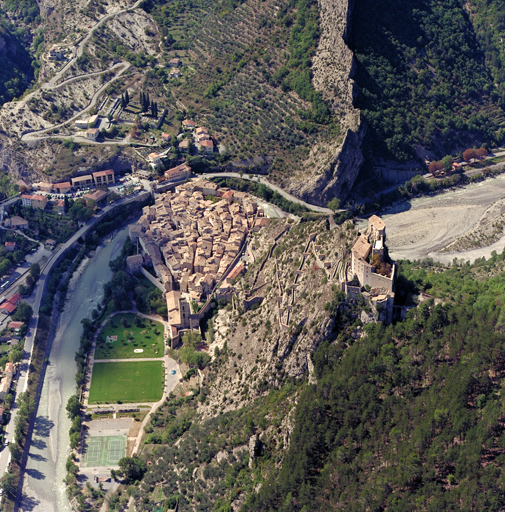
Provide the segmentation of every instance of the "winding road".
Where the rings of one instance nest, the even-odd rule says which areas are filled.
[[[122,62],[109,69],[115,68],[119,66],[123,66],[123,69],[114,77],[95,92],[88,105],[81,111],[79,113],[63,123],[40,130],[29,132],[22,135],[21,139],[25,142],[32,140],[44,140],[50,138],[61,138],[61,135],[42,137],[38,137],[37,134],[42,134],[62,127],[82,117],[85,112],[96,105],[99,97],[102,93],[111,83],[119,78],[126,70],[130,68],[130,64],[126,62]],[[69,79],[68,81],[80,79],[86,77],[86,78],[90,75],[86,75]],[[127,144],[127,138],[122,141],[114,142],[114,144]],[[100,74],[105,71],[94,73],[95,74]]]
[[[62,77],[71,66],[76,59],[82,56],[85,46],[97,28],[110,19],[118,15],[138,7],[143,0],[138,0],[130,7],[125,8],[113,13],[106,15],[98,21],[95,24],[89,31],[88,33],[77,46],[77,49],[74,55],[56,75],[41,87],[44,89],[54,89],[57,81]],[[63,83],[58,85],[59,86],[63,85]],[[99,72],[103,73],[104,71]]]
[[[85,46],[97,28],[104,23],[114,17],[130,10],[137,8],[140,4],[142,0],[138,0],[131,6],[107,15],[97,21],[78,45],[73,57],[65,64],[65,66],[48,81],[41,86],[41,90],[55,90],[76,81],[100,75],[106,72],[113,71],[122,68],[117,74],[102,86],[99,90],[95,92],[88,105],[76,115],[64,122],[50,127],[39,130],[29,131],[23,133],[21,140],[25,142],[36,140],[43,140],[51,138],[61,138],[61,136],[54,136],[40,137],[39,135],[62,127],[80,118],[90,109],[96,105],[98,98],[108,86],[116,80],[126,71],[131,67],[130,63],[123,61],[115,64],[109,68],[96,72],[72,77],[58,84],[57,82],[62,78],[76,60],[83,54]],[[25,103],[38,91],[34,91],[23,99]],[[126,139],[113,144],[126,144],[130,141]]]
[[[301,205],[314,212],[328,214],[332,215],[334,213],[331,209],[307,203],[300,199],[288,193],[281,188],[269,182],[262,176],[258,175],[258,182],[263,184],[272,190],[278,192],[281,196],[290,201]],[[253,175],[243,173],[243,174],[232,172],[221,172],[217,173],[207,173],[199,174],[198,177],[203,178],[228,177],[243,179],[251,181],[254,181],[255,176]]]

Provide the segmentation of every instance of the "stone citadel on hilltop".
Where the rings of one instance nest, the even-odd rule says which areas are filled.
[[[369,218],[367,231],[358,238],[351,250],[351,272],[352,280],[344,283],[344,288],[347,294],[351,296],[357,295],[364,286],[366,290],[365,294],[380,311],[379,319],[387,323],[391,323],[393,315],[394,296],[397,274],[396,264],[389,259],[385,243],[386,235],[386,226],[383,220],[375,214]]]
[[[143,264],[153,267],[165,293],[173,342],[178,339],[181,331],[187,329],[198,329],[200,316],[192,312],[191,303],[208,299],[218,287],[224,293],[231,288],[230,271],[238,264],[249,231],[262,225],[263,210],[247,194],[220,187],[214,183],[199,179],[177,186],[174,192],[167,192],[157,197],[154,205],[145,207],[141,219],[129,228],[131,242],[139,245],[139,254],[127,258],[127,269],[132,272],[140,270]]]

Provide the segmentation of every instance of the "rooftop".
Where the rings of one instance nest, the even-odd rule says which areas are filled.
[[[82,197],[89,200],[98,201],[109,194],[106,191],[102,190],[96,190],[95,192],[87,194],[84,194]]]
[[[374,214],[369,219],[369,224],[373,226],[376,230],[381,230],[385,228],[385,224],[383,220],[381,218]]]
[[[73,181],[83,181],[92,180],[92,175],[82,175],[84,176],[80,176],[72,178]]]
[[[114,171],[112,170],[102,170],[104,171],[100,171],[92,173],[92,174],[94,178],[106,176],[114,175]]]
[[[354,245],[352,249],[352,252],[356,253],[356,256],[361,259],[365,260],[368,256],[369,255],[371,250],[371,246],[368,242],[365,237],[361,236]]]
[[[22,298],[22,296],[18,293],[14,294],[7,300],[12,304],[17,304]]]
[[[0,309],[2,309],[11,313],[15,311],[17,307],[13,304],[9,302],[5,302],[0,305]]]

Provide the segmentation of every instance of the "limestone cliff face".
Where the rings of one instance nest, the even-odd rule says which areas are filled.
[[[354,0],[318,0],[320,20],[321,35],[317,51],[314,57],[312,69],[313,75],[313,84],[316,89],[322,92],[325,99],[329,101],[335,113],[342,113],[346,115],[346,124],[356,130],[356,111],[352,105],[355,93],[355,85],[352,79],[354,61],[354,57],[345,40],[348,31]]]
[[[312,67],[314,88],[322,92],[324,99],[328,101],[333,112],[340,124],[340,134],[314,146],[307,160],[303,164],[303,170],[287,185],[291,192],[310,202],[325,206],[335,196],[345,198],[353,184],[364,160],[361,150],[361,146],[366,129],[359,112],[352,104],[357,92],[353,79],[354,61],[353,53],[346,44],[346,36],[349,29],[350,19],[354,0],[318,0],[320,15],[321,36]]]

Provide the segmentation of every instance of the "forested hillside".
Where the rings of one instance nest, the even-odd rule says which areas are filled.
[[[373,510],[404,511],[477,510],[496,511],[504,509],[504,452],[505,408],[503,378],[505,372],[504,291],[503,255],[470,267],[457,267],[446,270],[430,265],[403,263],[401,279],[404,293],[425,290],[444,300],[436,305],[432,299],[410,312],[406,320],[386,328],[380,324],[366,326],[368,335],[358,341],[339,333],[336,342],[321,346],[314,356],[318,381],[304,390],[296,414],[296,426],[292,435],[289,452],[280,469],[271,473],[257,495],[252,494],[244,507],[245,511],[328,511],[341,510],[352,511]],[[497,276],[489,278],[498,268],[502,268]]]
[[[504,136],[503,113],[499,106],[504,96],[502,86],[494,86],[491,68],[486,64],[485,53],[477,38],[471,20],[461,0],[385,0],[381,2],[370,0],[357,0],[354,7],[350,43],[358,62],[356,80],[360,89],[357,105],[362,110],[370,126],[376,156],[405,161],[415,157],[415,145],[431,149],[435,154],[442,155],[476,142],[502,143]],[[474,2],[483,13],[492,7],[503,14],[502,2],[479,1]],[[498,27],[486,17],[486,34],[495,34]]]
[[[505,71],[505,58],[503,51],[505,48],[504,38],[505,34],[505,1],[501,0],[473,0],[465,5],[475,26],[478,39],[485,53],[486,61],[490,67],[494,77],[496,86],[503,92],[504,91]]]
[[[33,74],[32,65],[32,58],[28,50],[30,44],[25,29],[14,26],[7,18],[4,12],[0,8],[0,106],[4,103],[9,101],[19,96],[26,90],[28,82]],[[38,16],[38,9],[37,5],[25,6],[22,2],[19,6],[12,5],[13,8],[19,7],[19,18],[24,21],[31,22]]]

